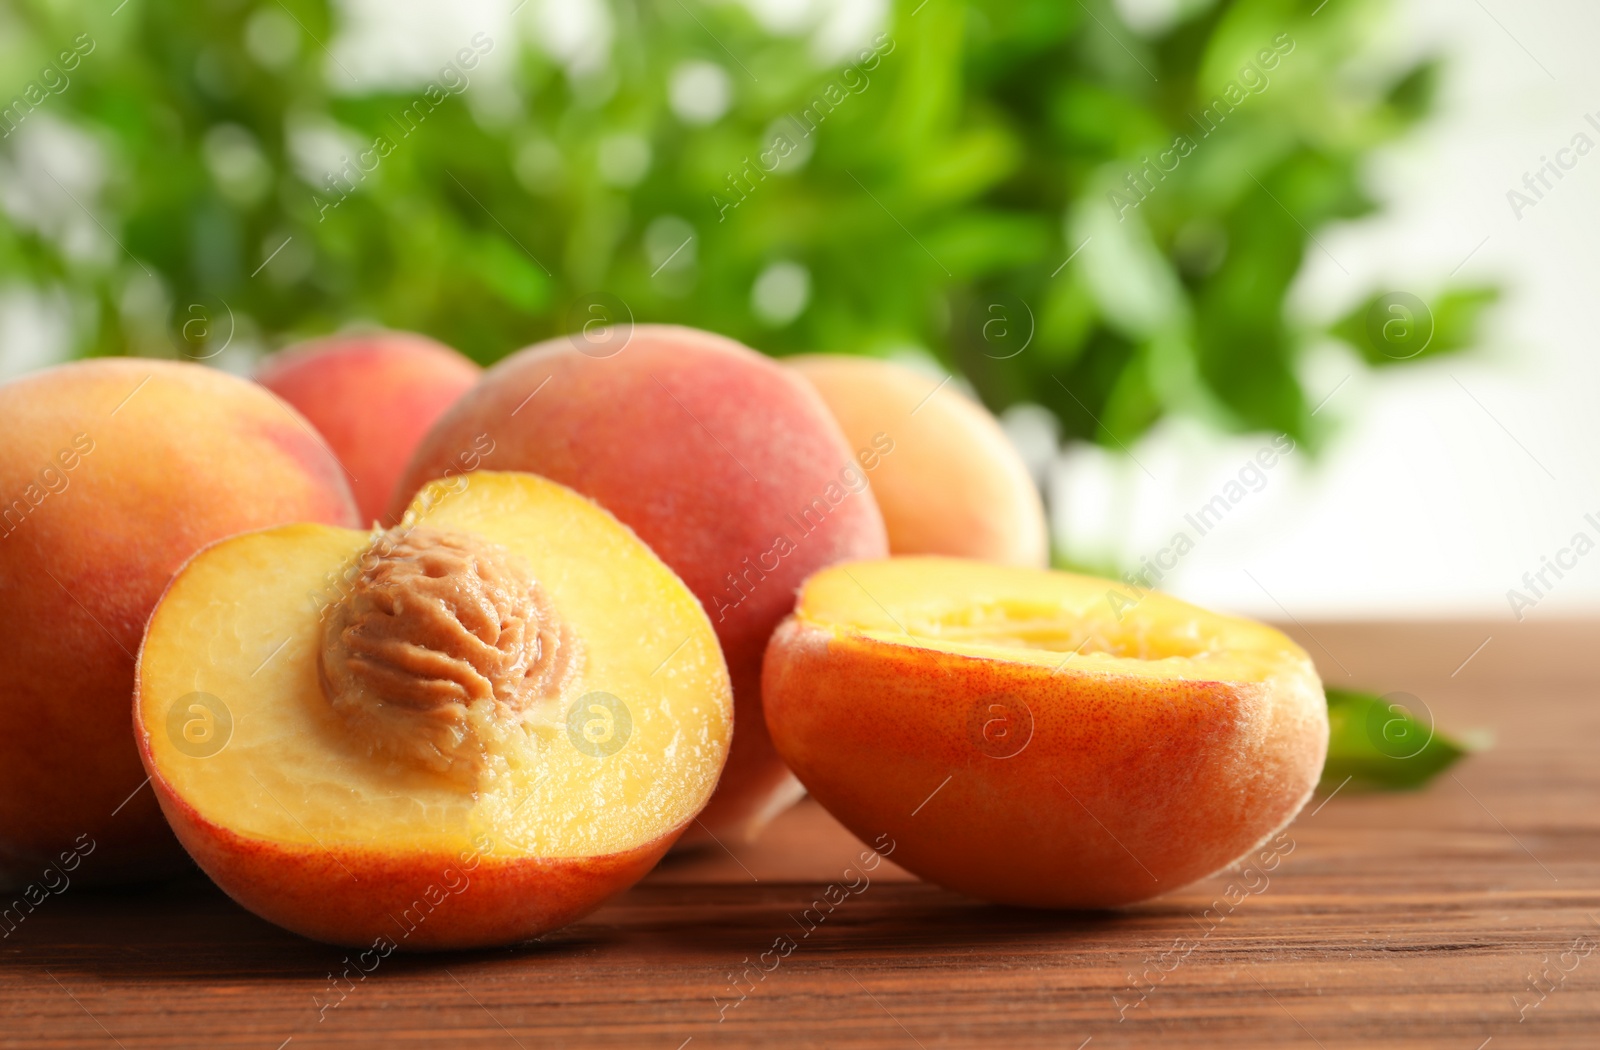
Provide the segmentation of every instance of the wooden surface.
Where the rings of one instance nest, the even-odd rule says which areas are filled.
[[[341,995],[327,977],[345,968],[346,952],[302,941],[242,912],[202,879],[134,891],[70,890],[48,900],[0,945],[0,1045],[39,1047],[556,1047],[1045,1047],[1435,1047],[1456,1050],[1600,1046],[1600,951],[1584,956],[1582,945],[1600,943],[1600,624],[1293,625],[1331,683],[1405,690],[1423,699],[1446,729],[1491,728],[1498,743],[1417,795],[1362,796],[1348,790],[1314,802],[1286,834],[1293,847],[1273,871],[1236,890],[1223,920],[1201,920],[1244,876],[1225,874],[1125,912],[1077,916],[987,907],[918,882],[884,864],[807,936],[797,916],[853,865],[862,847],[812,803],[789,812],[756,845],[671,861],[634,890],[581,924],[520,950],[388,959]],[[799,945],[743,993],[729,981],[785,935]]]

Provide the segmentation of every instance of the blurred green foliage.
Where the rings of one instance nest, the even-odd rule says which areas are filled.
[[[68,297],[83,352],[207,357],[224,337],[263,348],[358,321],[424,331],[486,362],[588,320],[594,292],[619,297],[636,320],[683,322],[727,333],[769,352],[926,349],[969,378],[995,409],[1025,398],[1049,405],[1071,436],[1126,443],[1168,411],[1192,412],[1228,428],[1269,428],[1308,438],[1309,408],[1296,363],[1317,333],[1287,317],[1284,297],[1317,244],[1313,231],[1374,210],[1359,173],[1371,150],[1404,134],[1429,111],[1433,62],[1378,75],[1366,57],[1389,1],[1187,0],[1171,25],[1135,33],[1107,0],[899,0],[873,50],[819,62],[808,37],[773,35],[739,5],[698,0],[612,0],[607,46],[590,63],[557,61],[541,43],[536,0],[511,19],[442,43],[463,50],[454,71],[387,89],[335,58],[341,14],[321,0],[94,0],[11,0],[0,8],[0,98],[24,117],[6,142],[0,276]],[[728,111],[704,124],[675,112],[669,87],[691,61],[715,64],[731,91]],[[101,152],[104,184],[55,171],[49,123],[73,126]],[[1433,353],[1466,345],[1487,292],[1450,295]],[[92,44],[58,94],[50,77],[31,114],[13,105],[83,33]],[[1355,322],[1332,328],[1380,365]],[[83,232],[89,214],[112,241]]]

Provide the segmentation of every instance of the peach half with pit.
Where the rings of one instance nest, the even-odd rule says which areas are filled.
[[[732,735],[732,692],[715,633],[691,592],[634,534],[589,500],[553,482],[527,474],[480,472],[425,486],[396,528],[366,532],[300,524],[244,534],[207,547],[181,570],[152,615],[140,656],[134,716],[141,753],[163,811],[194,860],[238,903],[273,922],[313,939],[348,945],[422,950],[516,943],[573,921],[644,875],[704,807],[717,782]]]
[[[1123,905],[1168,892],[1229,865],[1284,827],[1312,794],[1326,755],[1329,727],[1321,684],[1307,653],[1267,625],[1205,611],[1169,596],[1083,576],[934,557],[910,557],[835,566],[812,576],[766,652],[763,693],[768,727],[778,751],[815,798],[865,842],[887,833],[897,844],[895,861],[924,878],[973,897],[1013,905],[1083,909]]]

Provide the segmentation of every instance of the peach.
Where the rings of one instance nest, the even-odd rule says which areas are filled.
[[[172,573],[194,552],[216,538],[298,519],[346,525],[356,523],[354,504],[338,464],[298,413],[255,384],[195,364],[107,358],[55,367],[0,386],[0,638],[0,880],[30,883],[74,844],[90,850],[73,879],[106,882],[148,876],[183,865],[183,857],[144,782],[128,721],[136,652],[145,621]]]
[[[1022,458],[988,410],[951,386],[904,366],[885,360],[832,353],[788,357],[784,362],[817,388],[853,446],[861,446],[879,432],[894,435],[895,451],[871,477],[871,486],[886,524],[892,554],[936,554],[1041,568],[1049,559],[1048,532],[1040,495]]]
[[[1311,795],[1326,755],[1329,727],[1321,685],[1308,655],[1276,629],[1205,611],[1170,597],[1088,577],[942,558],[915,557],[837,566],[807,580],[794,615],[777,631],[767,652],[764,682],[767,721],[776,747],[815,798],[865,842],[887,833],[897,844],[894,860],[925,879],[977,898],[1015,905],[1088,908],[1127,904],[1173,890],[1242,858],[1287,824]]]
[[[367,948],[379,958],[391,951],[489,946],[525,940],[578,918],[646,873],[710,797],[728,751],[733,706],[726,668],[705,612],[679,579],[625,527],[585,497],[532,474],[481,472],[427,485],[395,530],[366,532],[295,524],[231,537],[203,550],[178,573],[151,618],[139,658],[135,719],[140,751],[158,798],[180,841],[223,890],[256,914],[312,939]]]
[[[761,660],[768,638],[792,606],[799,583],[818,568],[846,559],[881,556],[887,551],[882,519],[866,485],[866,475],[892,457],[893,435],[880,435],[879,445],[848,446],[818,395],[794,374],[732,340],[684,327],[640,326],[599,345],[561,338],[519,352],[498,364],[442,418],[422,443],[395,496],[406,500],[423,482],[463,468],[463,455],[477,449],[495,469],[525,470],[549,477],[593,498],[629,526],[676,571],[707,609],[722,644],[736,697],[737,733],[720,789],[687,840],[731,833],[748,837],[799,793],[764,731],[760,698]]]
[[[378,331],[337,335],[291,346],[266,358],[259,367],[255,379],[306,415],[348,470],[359,513],[366,522],[382,519],[393,489],[421,438],[444,411],[480,378],[481,368],[451,348],[426,337],[406,332]]]

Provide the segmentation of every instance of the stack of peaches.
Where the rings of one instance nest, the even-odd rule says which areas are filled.
[[[1125,585],[1047,570],[1046,525],[1032,478],[992,416],[951,386],[885,361],[818,354],[778,363],[723,337],[683,328],[640,325],[622,339],[561,338],[516,353],[485,372],[441,344],[396,332],[341,336],[277,353],[250,382],[196,364],[103,358],[52,368],[0,387],[0,875],[13,888],[71,854],[80,878],[104,883],[162,876],[194,862],[243,907],[312,939],[426,949],[517,943],[576,920],[643,877],[671,847],[745,842],[806,790],[864,842],[895,841],[894,859],[917,875],[982,900],[1041,907],[1110,907],[1161,894],[1230,864],[1287,824],[1314,789],[1329,732],[1320,684],[1308,655],[1277,631],[1141,590],[1136,601],[1107,601]],[[395,917],[425,902],[427,920],[397,936]]]

